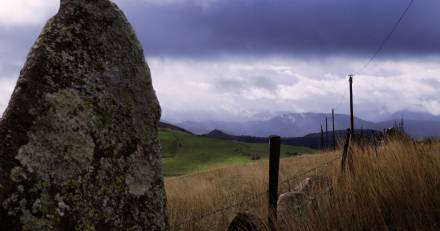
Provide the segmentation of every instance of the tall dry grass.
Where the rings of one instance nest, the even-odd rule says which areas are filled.
[[[332,193],[322,194],[317,209],[308,209],[303,217],[290,221],[291,230],[440,230],[440,143],[416,144],[400,141],[391,141],[381,148],[367,147],[352,147],[353,172],[340,176],[340,161],[334,161],[325,167],[322,164],[339,157],[339,151],[282,160],[280,171],[280,193],[289,191],[306,176],[315,175],[323,175],[330,176],[334,182]],[[264,219],[267,215],[267,188],[268,162],[262,161],[255,164],[221,169],[189,176],[166,179],[166,188],[168,196],[168,209],[172,230],[225,230],[228,224],[237,212],[247,211],[255,214]],[[291,178],[317,166],[321,167],[298,178]],[[227,207],[232,207],[224,210],[218,210]],[[211,215],[203,217],[206,213]],[[218,209],[217,213],[211,214]]]

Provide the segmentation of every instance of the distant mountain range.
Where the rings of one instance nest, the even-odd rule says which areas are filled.
[[[330,131],[332,128],[331,114],[319,113],[287,113],[275,116],[269,119],[265,119],[240,122],[212,121],[186,121],[176,125],[196,134],[207,134],[214,130],[218,130],[234,136],[242,136],[265,137],[275,134],[284,137],[302,137],[308,134],[319,132],[322,124],[325,131],[325,118],[328,117],[328,130]],[[355,125],[356,129],[364,129],[381,130],[392,127],[394,122],[403,118],[405,123],[405,129],[409,135],[415,138],[436,137],[440,137],[440,116],[437,116],[425,113],[405,111],[401,111],[391,115],[381,122],[372,122],[355,117]],[[350,119],[349,115],[339,114],[335,114],[335,130],[344,130],[349,127]]]
[[[436,115],[433,115],[429,113],[421,112],[417,112],[406,110],[402,110],[404,111],[399,111],[394,113],[387,117],[386,117],[385,121],[396,120],[403,118],[406,120],[425,121],[429,121],[440,122],[440,116]]]
[[[286,145],[299,146],[307,147],[315,149],[321,149],[321,133],[313,133],[307,135],[303,137],[285,137],[281,139],[281,143]],[[214,130],[209,133],[201,136],[212,138],[237,141],[248,143],[268,143],[268,137],[239,136],[230,135],[223,132],[219,130]],[[344,139],[346,135],[346,130],[335,130],[336,145],[340,144]],[[333,148],[333,138],[332,133],[329,132],[327,138],[324,135],[324,143],[328,139],[327,148]],[[375,130],[363,130],[362,132],[366,137],[370,137],[375,134]],[[360,133],[360,131],[358,130],[355,132]]]

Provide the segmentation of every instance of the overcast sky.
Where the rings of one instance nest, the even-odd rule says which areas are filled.
[[[146,59],[152,70],[153,82],[163,109],[163,118],[170,121],[217,119],[222,120],[249,119],[254,115],[271,111],[314,112],[328,112],[334,107],[338,113],[348,113],[348,87],[347,74],[355,73],[355,110],[358,116],[372,120],[380,119],[391,113],[406,109],[440,114],[440,0],[416,0],[380,55],[366,69],[362,68],[386,36],[410,0],[200,0],[118,0],[117,2],[132,23],[144,47]],[[0,0],[0,112],[5,108],[21,68],[25,61],[26,55],[47,19],[57,11],[60,0]]]

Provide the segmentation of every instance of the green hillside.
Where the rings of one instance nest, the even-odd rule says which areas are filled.
[[[231,165],[238,164],[243,164],[251,162],[256,160],[251,160],[251,156],[259,156],[263,159],[267,159],[269,146],[266,144],[254,144],[224,140],[202,137],[193,135],[180,131],[162,128],[159,133],[162,150],[161,152],[164,171],[164,176],[174,176],[183,175],[199,171]],[[316,152],[316,150],[304,147],[297,147],[285,145],[281,146],[281,157],[288,157],[292,156],[296,153],[309,154]]]

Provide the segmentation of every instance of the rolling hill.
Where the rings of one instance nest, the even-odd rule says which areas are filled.
[[[257,160],[252,160],[252,157],[259,157],[262,159],[267,159],[268,147],[267,143],[263,143],[255,144],[236,141],[218,139],[193,135],[184,131],[168,128],[160,128],[159,135],[162,149],[161,151],[164,176],[174,176],[183,175],[200,171],[227,166],[250,163]],[[316,152],[316,150],[304,147],[298,147],[286,145],[282,145],[281,152],[282,157],[289,157],[298,154],[310,154]]]
[[[282,137],[281,140],[282,144],[296,146],[300,146],[307,147],[315,149],[321,149],[321,133],[312,133],[302,137]],[[267,143],[267,138],[263,137],[245,136],[237,136],[228,134],[219,130],[214,130],[208,133],[201,136],[219,139],[237,141],[249,143]],[[356,130],[355,132],[358,134],[362,134],[366,137],[371,137],[376,134],[380,134],[380,131],[365,129],[367,130]],[[341,143],[345,138],[346,134],[346,130],[335,130],[336,144]],[[332,132],[328,132],[328,149],[332,148],[333,143],[333,139]],[[325,132],[324,134],[324,143],[325,141]]]

